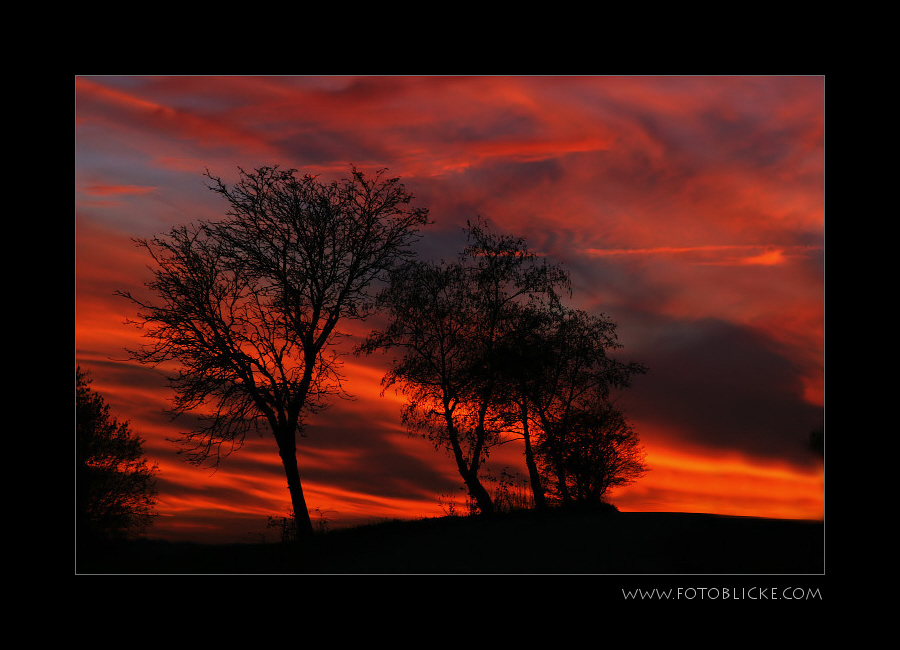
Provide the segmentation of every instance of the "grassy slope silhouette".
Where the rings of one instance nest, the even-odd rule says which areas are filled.
[[[824,572],[824,522],[684,513],[585,513],[556,511],[543,515],[531,511],[503,514],[489,520],[475,517],[446,517],[407,521],[392,521],[319,534],[305,550],[283,544],[202,545],[143,540],[112,547],[93,557],[78,556],[76,573],[244,574],[249,573],[371,574],[738,574],[819,574]]]

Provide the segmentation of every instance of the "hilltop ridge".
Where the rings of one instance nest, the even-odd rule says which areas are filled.
[[[524,512],[504,514],[488,519],[473,517],[444,517],[405,521],[396,520],[319,534],[306,549],[279,543],[210,545],[141,540],[112,547],[92,557],[79,554],[75,573],[131,573],[224,574],[243,573],[370,574],[666,574],[723,573],[816,574],[824,572],[824,522],[743,517],[693,513],[647,513]]]

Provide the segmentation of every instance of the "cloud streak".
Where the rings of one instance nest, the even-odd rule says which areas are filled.
[[[587,249],[583,251],[586,255],[598,257],[611,256],[663,256],[672,255],[683,256],[688,259],[688,263],[696,264],[729,266],[736,265],[751,265],[769,266],[787,264],[790,256],[805,256],[812,248],[808,246],[773,247],[769,246],[708,245],[710,246],[678,247],[664,247],[633,249]]]

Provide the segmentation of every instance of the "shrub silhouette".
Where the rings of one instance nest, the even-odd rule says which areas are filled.
[[[77,514],[76,531],[79,541],[89,544],[138,536],[152,523],[156,499],[155,474],[159,471],[155,465],[151,466],[143,456],[143,439],[132,431],[128,422],[120,422],[111,416],[109,407],[103,397],[90,388],[91,379],[78,367],[76,371],[76,510]]]

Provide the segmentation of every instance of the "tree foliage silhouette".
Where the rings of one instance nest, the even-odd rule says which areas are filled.
[[[505,340],[513,331],[521,305],[550,305],[558,303],[560,291],[568,290],[568,275],[528,250],[525,239],[494,233],[482,219],[466,227],[468,244],[455,261],[430,262],[417,261],[398,268],[391,276],[391,284],[379,297],[390,318],[388,326],[370,336],[359,349],[367,354],[379,349],[400,349],[402,355],[393,362],[384,381],[385,388],[396,384],[409,399],[403,417],[410,429],[422,432],[439,447],[450,451],[472,499],[482,514],[491,515],[495,509],[478,473],[503,428],[498,408],[502,378],[501,356]]]
[[[595,502],[610,487],[641,476],[641,453],[633,441],[637,436],[624,435],[625,430],[631,431],[623,414],[613,408],[610,402],[613,391],[630,386],[633,375],[646,373],[647,369],[643,364],[623,362],[612,356],[612,352],[622,347],[617,340],[617,325],[607,317],[561,306],[541,310],[530,309],[520,320],[521,326],[505,352],[505,375],[510,396],[521,412],[522,428],[527,434],[533,430],[542,466],[543,489],[551,480],[554,494],[565,505],[585,498],[586,491],[571,492],[573,472],[578,473],[583,484],[583,473],[590,467],[613,475],[593,477],[601,490],[592,490],[590,500]],[[591,445],[603,445],[612,444],[629,462],[598,464],[590,456],[598,452]],[[613,436],[612,429],[620,430]]]
[[[621,346],[616,339],[616,324],[607,318],[564,307],[560,298],[571,289],[568,275],[557,265],[550,264],[530,250],[523,238],[494,233],[483,219],[467,227],[468,244],[456,260],[435,263],[416,261],[397,268],[379,299],[389,316],[388,326],[371,334],[358,351],[400,350],[383,381],[384,388],[396,385],[408,397],[403,416],[408,427],[429,437],[437,447],[450,451],[472,499],[482,514],[491,514],[495,508],[479,474],[492,446],[517,434],[524,442],[524,458],[536,508],[546,507],[548,493],[561,503],[598,502],[609,487],[632,481],[643,473],[642,452],[633,429],[609,401],[613,390],[629,386],[633,375],[647,372],[641,364],[619,362],[610,353]]]
[[[548,462],[547,473],[557,478],[553,484],[563,497],[563,503],[593,506],[602,504],[608,490],[614,487],[628,485],[646,473],[645,454],[638,436],[624,414],[605,399],[600,398],[592,401],[581,401],[570,415],[570,427],[564,440],[555,442],[557,446],[551,455],[547,448],[541,456]],[[544,437],[544,445],[553,439]]]
[[[144,458],[143,439],[132,431],[128,422],[120,422],[111,415],[109,406],[101,395],[91,389],[88,374],[77,367],[76,375],[76,532],[80,541],[90,544],[102,541],[140,536],[153,521],[156,499],[155,476],[159,469]]]
[[[329,396],[342,393],[338,339],[340,321],[365,318],[373,306],[369,288],[396,265],[412,256],[410,246],[427,220],[427,210],[411,206],[413,198],[398,178],[389,178],[383,169],[370,177],[352,167],[348,179],[330,183],[275,166],[243,171],[233,187],[208,173],[212,189],[226,200],[229,210],[223,219],[172,228],[168,236],[135,240],[151,254],[156,266],[147,286],[156,299],[139,298],[128,292],[119,292],[138,306],[139,323],[152,343],[128,352],[138,361],[153,365],[174,363],[178,370],[168,377],[176,395],[173,414],[198,413],[200,425],[181,434],[182,451],[192,463],[217,462],[242,444],[247,432],[272,433],[284,468],[300,537],[310,536],[313,528],[302,487],[297,458],[297,435],[305,435],[306,416],[327,406]]]

